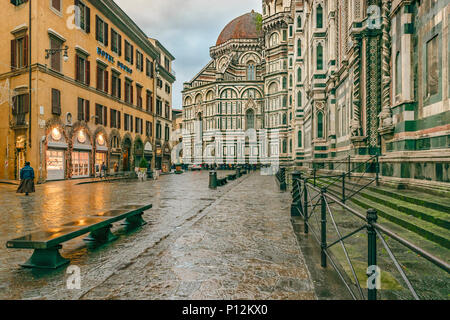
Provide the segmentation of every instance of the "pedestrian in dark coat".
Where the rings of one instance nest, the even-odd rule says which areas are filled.
[[[35,192],[35,188],[34,181],[35,176],[33,168],[30,166],[30,162],[25,162],[25,167],[20,170],[20,178],[21,180],[17,193],[25,193],[28,197],[29,193],[33,193]]]

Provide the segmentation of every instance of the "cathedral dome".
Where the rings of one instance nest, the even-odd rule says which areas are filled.
[[[216,46],[218,46],[232,39],[258,39],[261,34],[261,14],[257,13],[252,10],[252,12],[243,15],[231,21],[223,30],[217,39]]]

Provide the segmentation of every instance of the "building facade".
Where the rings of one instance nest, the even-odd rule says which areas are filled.
[[[379,0],[310,0],[262,0],[262,18],[247,19],[248,24],[253,23],[253,29],[235,27],[246,24],[231,22],[222,33],[235,35],[221,43],[222,34],[216,46],[210,49],[212,60],[193,80],[184,85],[184,120],[188,133],[184,141],[185,157],[195,159],[189,152],[204,153],[209,129],[203,116],[209,102],[215,125],[212,130],[220,130],[223,137],[234,127],[219,126],[228,115],[219,112],[222,105],[238,102],[245,104],[244,92],[253,85],[260,90],[254,102],[260,107],[255,113],[267,135],[276,131],[278,142],[269,140],[267,155],[278,155],[282,165],[333,170],[338,162],[349,157],[357,163],[379,154],[382,177],[450,182],[450,118],[449,93],[450,69],[448,24],[450,9],[450,0],[395,1]],[[256,83],[247,82],[251,63],[239,58],[251,54],[255,54]],[[196,140],[193,125],[202,119],[200,127],[202,145]],[[234,91],[234,96],[221,95],[227,87]],[[208,90],[217,95],[211,100],[207,99]],[[253,42],[253,47],[237,44]],[[245,112],[237,114],[245,120]],[[247,78],[242,71],[247,69]]]
[[[0,41],[1,54],[5,63],[0,65],[0,88],[1,92],[0,109],[0,162],[6,164],[0,175],[2,179],[17,179],[19,171],[25,160],[30,161],[40,182],[56,180],[91,177],[99,175],[102,164],[106,165],[109,173],[133,171],[144,157],[154,166],[156,143],[154,134],[155,110],[157,95],[156,71],[160,60],[160,51],[128,16],[111,0],[53,0],[49,1],[12,1],[4,6],[5,19],[0,22],[1,29],[5,35]]]
[[[164,172],[169,172],[171,165],[171,150],[170,137],[172,130],[172,86],[175,80],[175,73],[172,69],[172,63],[175,59],[165,47],[157,40],[153,39],[149,39],[159,52],[158,65],[156,72],[156,96],[155,123],[155,168]]]

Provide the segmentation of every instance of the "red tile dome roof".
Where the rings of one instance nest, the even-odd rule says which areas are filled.
[[[223,30],[217,39],[216,46],[218,46],[232,39],[256,39],[260,37],[261,33],[261,26],[257,25],[262,15],[253,11],[243,15],[231,21]]]

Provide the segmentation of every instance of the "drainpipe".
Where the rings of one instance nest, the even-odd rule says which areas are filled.
[[[31,140],[32,142],[31,135],[32,131],[31,130],[32,110],[32,80],[31,51],[31,41],[32,37],[31,34],[32,30],[31,17],[32,11],[32,7],[31,5],[32,1],[30,0],[29,3],[29,26],[28,47],[28,54],[29,74],[29,135],[28,133],[29,139],[29,148],[31,148]]]
[[[43,145],[46,139],[46,136],[42,136],[41,140],[40,141],[40,155],[39,172],[39,183],[43,183],[44,182],[43,173]]]

